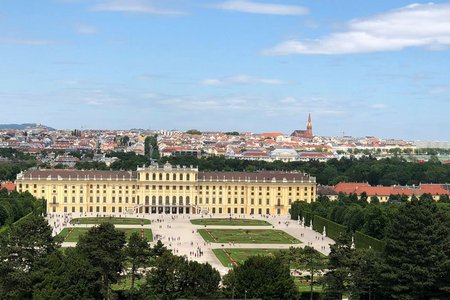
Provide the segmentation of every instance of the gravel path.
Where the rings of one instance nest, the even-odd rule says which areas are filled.
[[[288,220],[287,217],[283,217],[273,216],[269,217],[253,216],[254,219],[266,220],[272,224],[271,226],[239,226],[193,225],[190,223],[190,219],[202,218],[200,215],[144,215],[141,214],[132,216],[151,219],[152,223],[143,226],[139,225],[115,225],[119,228],[151,228],[153,233],[154,240],[150,243],[154,244],[159,239],[170,249],[177,255],[184,255],[189,259],[204,263],[208,262],[222,274],[227,272],[228,268],[223,266],[213,253],[212,249],[225,248],[254,248],[287,249],[292,246],[297,247],[311,246],[320,252],[327,255],[329,254],[329,245],[335,242],[329,238],[325,237],[309,228],[298,224],[297,221]],[[301,244],[242,244],[220,243],[206,243],[196,229],[273,229],[271,228],[285,231],[302,242]],[[54,227],[54,234],[59,232],[65,227],[79,227],[86,228],[94,225],[87,224],[71,225],[66,222],[65,226]],[[58,223],[63,224],[67,217],[58,216],[54,216],[48,220],[50,224]],[[76,243],[63,242],[62,247],[73,247]],[[214,218],[227,218],[229,215],[215,215]],[[73,218],[80,216],[74,214]],[[92,217],[88,213],[87,217]]]

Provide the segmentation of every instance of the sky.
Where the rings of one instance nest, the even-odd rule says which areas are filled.
[[[372,136],[413,140],[450,140],[450,1],[416,2],[397,0],[358,1],[354,0],[322,0],[316,1],[284,0],[28,0],[14,1],[0,0],[0,102],[2,109],[0,123],[16,123],[35,122],[61,129],[127,129],[132,128],[219,131],[272,132],[288,133],[306,127],[308,112],[312,115],[313,128],[315,135],[334,136]]]

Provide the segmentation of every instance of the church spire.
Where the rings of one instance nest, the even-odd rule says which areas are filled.
[[[311,130],[312,133],[312,124],[311,117],[311,113],[309,113],[307,126],[307,130]]]

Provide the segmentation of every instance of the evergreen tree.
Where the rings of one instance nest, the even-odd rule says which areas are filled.
[[[369,300],[376,299],[383,299],[382,292],[380,276],[381,276],[382,259],[380,254],[371,249],[358,249],[353,252],[350,261],[349,268],[350,272],[349,281],[349,294],[351,299],[365,299]]]
[[[101,290],[102,294],[106,299],[110,299],[110,284],[117,282],[120,272],[122,272],[124,259],[123,250],[125,243],[125,236],[124,232],[116,230],[113,224],[109,223],[102,223],[97,227],[93,227],[85,234],[80,236],[80,237],[77,247],[81,254],[85,256],[92,266],[99,269],[101,274],[102,289]]]
[[[33,282],[32,274],[38,267],[36,263],[58,250],[58,243],[53,240],[52,235],[52,230],[46,221],[40,216],[31,215],[31,217],[25,219],[21,222],[13,226],[8,235],[4,234],[0,235],[0,299],[30,299]]]
[[[161,256],[157,258],[146,279],[146,283],[141,288],[140,293],[142,299],[177,299],[181,298],[196,299],[201,299],[214,298],[218,291],[220,280],[220,275],[218,271],[213,268],[208,263],[203,264],[193,261],[189,261],[184,257],[174,255],[169,251],[165,251]]]
[[[39,269],[34,272],[33,276],[38,282],[33,285],[33,299],[50,299],[55,300],[64,299],[68,300],[87,299],[102,299],[101,290],[101,274],[99,269],[92,266],[85,256],[80,253],[77,248],[68,248],[64,254],[57,252],[49,256],[44,260],[40,262]]]
[[[290,270],[288,265],[283,262],[282,258],[278,257],[262,256],[254,256],[249,258],[241,265],[236,267],[227,274],[223,280],[225,291],[229,297],[243,298],[278,299],[298,299],[298,291],[293,279],[290,275]]]
[[[345,292],[347,292],[350,284],[350,271],[352,255],[351,242],[350,237],[346,235],[340,235],[335,244],[330,246],[330,251],[327,269],[329,270],[324,276],[323,280],[325,285],[325,299],[335,299],[340,300]]]
[[[368,235],[374,237],[378,239],[382,239],[384,237],[384,233],[387,222],[387,219],[382,209],[379,206],[371,205],[366,208],[364,217],[364,221],[363,232]]]
[[[146,238],[145,237],[141,237],[139,233],[133,232],[130,237],[127,245],[125,248],[125,255],[128,261],[131,265],[131,280],[132,278],[131,287],[131,294],[133,294],[137,269],[146,265],[149,261],[150,247]]]
[[[427,200],[420,200],[414,199],[400,208],[387,228],[385,253],[384,254],[386,263],[384,272],[385,288],[394,299],[413,299],[450,298],[450,219],[437,206],[434,202]]]

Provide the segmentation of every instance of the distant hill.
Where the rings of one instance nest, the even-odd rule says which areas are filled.
[[[20,130],[38,128],[46,128],[49,130],[55,130],[55,129],[41,124],[31,123],[26,123],[22,124],[0,124],[0,129],[16,129]]]

